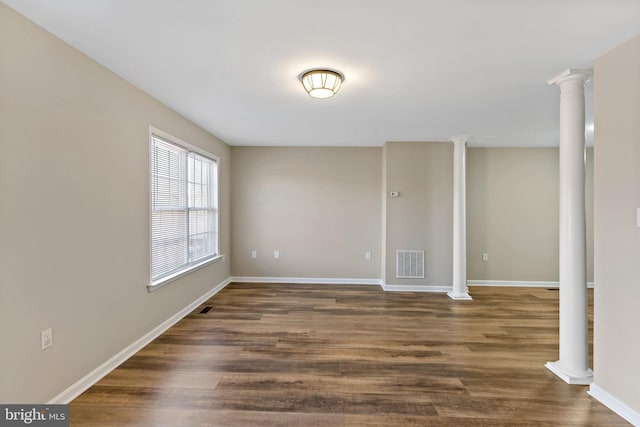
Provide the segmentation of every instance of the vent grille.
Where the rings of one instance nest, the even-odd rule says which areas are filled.
[[[414,250],[396,250],[396,278],[424,278],[424,251]]]

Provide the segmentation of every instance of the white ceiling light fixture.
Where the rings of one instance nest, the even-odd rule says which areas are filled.
[[[341,73],[333,70],[323,69],[313,69],[301,73],[300,80],[307,93],[312,97],[317,98],[327,98],[331,97],[337,93],[344,79],[344,75]]]

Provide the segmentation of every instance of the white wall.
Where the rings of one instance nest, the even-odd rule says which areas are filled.
[[[0,403],[35,403],[47,401],[229,276],[229,262],[220,262],[193,273],[149,294],[149,222],[148,135],[149,124],[221,157],[221,252],[229,253],[229,147],[55,37],[0,3],[0,337]],[[54,347],[40,351],[40,331],[51,326],[54,332]]]

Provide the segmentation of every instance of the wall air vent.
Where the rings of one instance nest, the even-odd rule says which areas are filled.
[[[396,250],[396,278],[425,278],[424,269],[424,251],[414,250]]]

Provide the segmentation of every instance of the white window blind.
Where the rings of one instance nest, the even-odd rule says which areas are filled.
[[[217,161],[153,134],[152,133],[150,150],[151,178],[151,276],[152,286],[196,267],[217,255],[218,246],[217,219]]]

